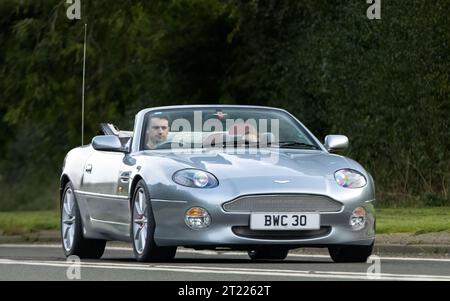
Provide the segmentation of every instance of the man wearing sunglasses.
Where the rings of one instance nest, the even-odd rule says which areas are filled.
[[[164,116],[160,116],[156,117],[151,117],[147,131],[147,141],[146,146],[150,149],[154,149],[160,144],[166,141],[168,136],[169,130],[169,121],[168,117]]]

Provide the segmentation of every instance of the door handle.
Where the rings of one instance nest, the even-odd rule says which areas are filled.
[[[90,173],[92,172],[92,168],[93,168],[92,164],[88,164],[87,166],[86,164],[85,171],[85,172]]]

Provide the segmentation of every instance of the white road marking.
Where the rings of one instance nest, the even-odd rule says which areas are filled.
[[[296,272],[304,273],[323,274],[342,275],[340,274],[346,275],[367,276],[367,273],[361,272],[329,271],[305,271],[297,270],[277,269],[273,269],[237,268],[233,267],[229,268],[225,267],[213,267],[207,266],[207,268],[210,268],[224,270],[254,271],[275,272],[281,272],[298,273]],[[384,273],[381,274],[382,277],[388,276],[395,277],[407,277],[432,278],[436,278],[436,277],[445,279],[450,282],[450,276],[422,275],[398,274]],[[193,266],[181,266],[184,268],[195,269],[203,268],[205,267]],[[175,267],[173,266],[164,266],[158,265],[161,267]]]
[[[266,276],[277,277],[319,278],[357,280],[368,280],[367,274],[355,272],[321,271],[285,270],[238,268],[230,268],[206,266],[152,265],[138,264],[104,263],[84,262],[80,262],[82,268],[110,269],[129,270],[154,271],[164,271],[184,273],[209,274],[223,274]],[[450,276],[428,275],[389,274],[382,273],[378,275],[380,280],[426,281],[450,281]],[[72,266],[72,263],[60,261],[35,261],[31,260],[21,261],[4,259],[0,259],[0,265],[19,265],[36,266],[59,267],[66,268]]]
[[[177,253],[193,254],[212,255],[247,256],[246,252],[230,251],[199,250],[182,249],[178,249]],[[450,262],[450,258],[446,258],[410,257],[387,257],[381,256],[380,258],[383,260],[406,261],[419,261],[442,262]],[[33,245],[27,244],[0,244],[0,248],[62,248],[61,245],[55,244],[37,244]],[[292,253],[287,257],[312,258],[319,258],[330,259],[329,255],[299,254]],[[107,246],[106,250],[128,251],[132,251],[132,248],[128,247],[121,247]]]

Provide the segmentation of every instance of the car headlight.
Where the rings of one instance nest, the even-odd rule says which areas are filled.
[[[216,177],[210,173],[202,170],[194,169],[185,169],[177,172],[173,175],[173,181],[178,184],[184,186],[196,188],[213,188],[218,186],[218,181]]]
[[[346,188],[359,188],[364,187],[367,183],[367,181],[365,177],[359,172],[355,170],[349,169],[343,169],[336,171],[334,176],[337,183],[339,185]]]

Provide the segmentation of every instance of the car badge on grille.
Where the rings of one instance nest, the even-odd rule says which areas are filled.
[[[275,180],[274,182],[278,184],[286,184],[292,182],[289,180]]]

